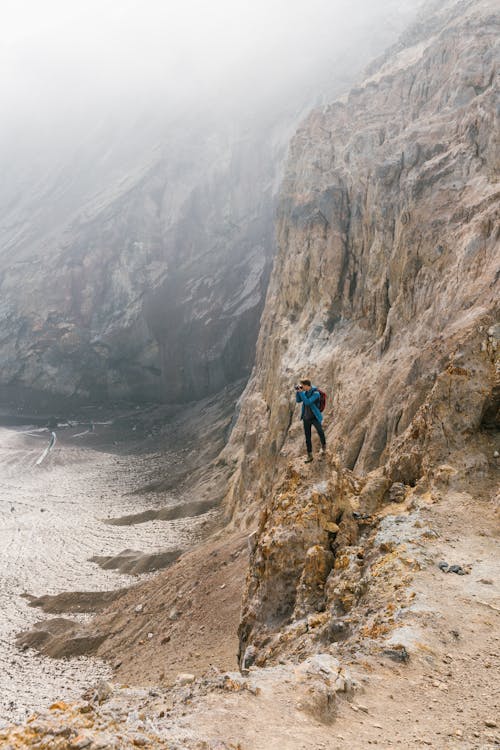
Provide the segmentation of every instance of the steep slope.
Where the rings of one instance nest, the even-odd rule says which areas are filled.
[[[499,390],[494,387],[495,321],[498,299],[498,122],[496,108],[497,19],[492,2],[474,2],[438,11],[406,36],[406,43],[395,56],[388,56],[363,84],[332,105],[311,113],[292,142],[279,212],[277,256],[262,321],[255,370],[241,402],[241,412],[228,455],[243,457],[234,487],[234,502],[242,509],[259,494],[258,485],[268,489],[280,451],[295,453],[301,440],[294,416],[293,383],[307,373],[328,391],[326,434],[347,467],[363,474],[389,462],[392,479],[415,484],[430,461],[439,462],[476,432],[483,422],[494,424]]]
[[[292,142],[279,213],[278,251],[265,307],[253,376],[240,402],[240,416],[224,456],[237,467],[226,504],[235,524],[254,529],[240,630],[240,665],[263,664],[291,653],[301,656],[343,639],[369,651],[371,640],[391,632],[382,612],[400,612],[409,602],[398,588],[413,579],[406,567],[425,565],[407,557],[417,535],[407,514],[427,500],[436,501],[443,486],[473,492],[474,481],[489,524],[496,480],[499,418],[498,309],[499,264],[497,100],[498,18],[493,1],[479,0],[435,9],[424,24],[415,27],[395,56],[386,56],[365,81],[344,99],[311,114]],[[303,434],[295,409],[293,383],[307,374],[331,396],[324,419],[333,455],[302,468]],[[393,519],[399,510],[402,527]]]
[[[64,726],[69,745],[107,742],[110,735],[140,730],[139,744],[161,748],[166,739],[185,747],[268,749],[341,746],[470,747],[496,747],[498,702],[491,684],[498,661],[498,574],[497,537],[499,469],[498,178],[496,61],[499,17],[493,0],[428,4],[425,21],[411,29],[400,44],[373,66],[366,81],[342,100],[311,114],[292,143],[278,218],[279,247],[265,307],[252,378],[239,403],[239,415],[229,443],[216,463],[220,470],[233,470],[225,505],[230,527],[156,578],[127,592],[125,611],[117,601],[90,626],[103,628],[101,654],[114,662],[118,679],[172,682],[174,675],[161,670],[164,657],[175,671],[186,665],[194,674],[180,674],[174,686],[145,691],[103,686],[83,706],[59,704],[26,727],[2,736],[24,748],[52,738]],[[306,373],[326,389],[329,397],[325,421],[330,453],[308,465],[302,465],[303,435],[294,411],[293,383]],[[239,665],[245,676],[218,672],[216,664],[198,679],[213,654],[223,668],[230,664],[236,595],[242,576],[242,530],[249,530],[249,563],[239,630]],[[206,644],[203,653],[194,652],[193,644]],[[218,561],[206,569],[211,553]]]
[[[495,88],[494,69],[495,19],[492,2],[476,2],[437,12],[406,36],[406,44],[384,59],[367,80],[344,100],[312,114],[293,140],[279,215],[279,249],[266,302],[253,376],[239,403],[239,417],[218,463],[233,469],[225,504],[231,530],[251,530],[249,563],[240,628],[239,666],[264,665],[291,655],[298,658],[326,646],[381,650],[377,638],[387,639],[411,601],[410,585],[414,572],[429,563],[421,549],[436,537],[421,515],[446,492],[470,492],[490,524],[498,467],[494,452],[498,447],[498,292],[498,230],[495,221]],[[327,390],[326,433],[334,450],[308,467],[302,465],[303,437],[293,395],[293,383],[306,372]],[[168,590],[176,574],[172,569],[151,584],[151,591]],[[121,615],[119,603],[97,623],[105,632]],[[137,650],[126,625],[123,632],[130,656]],[[100,651],[116,657],[113,636]],[[394,653],[404,657],[406,647],[398,641]],[[141,586],[130,597],[141,602]],[[435,524],[444,524],[437,511]]]

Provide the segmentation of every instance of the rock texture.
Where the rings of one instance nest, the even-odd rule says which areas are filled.
[[[329,598],[326,586],[333,568],[345,567],[344,563],[339,563],[343,549],[354,544],[358,536],[358,529],[345,488],[347,477],[340,471],[326,472],[326,466],[320,467],[319,475],[330,476],[329,482],[319,480],[308,472],[302,473],[290,466],[282,483],[273,494],[272,500],[263,510],[257,530],[251,540],[250,562],[245,599],[239,631],[240,641],[239,661],[243,670],[255,663],[262,667],[270,657],[285,652],[303,636],[315,628],[326,624],[330,616],[320,615],[333,604],[329,599],[342,598],[338,589]]]
[[[161,687],[149,690],[101,681],[94,690],[89,690],[79,702],[57,701],[47,710],[34,715],[23,726],[0,729],[0,741],[7,750],[38,747],[48,750],[131,750],[140,746],[154,750],[240,750],[244,747],[293,750],[305,741],[314,747],[323,748],[341,699],[351,690],[352,681],[348,672],[330,654],[318,654],[296,667],[290,665],[255,671],[248,678],[236,672],[223,672],[214,667],[198,680],[189,674],[179,674],[175,684],[169,690]],[[255,744],[255,727],[264,716],[266,729]],[[247,713],[244,728],[233,718]]]
[[[275,246],[274,224],[277,195],[289,140],[298,123],[326,91],[335,95],[349,87],[363,65],[393,40],[415,4],[385,0],[377,21],[359,21],[352,32],[354,40],[365,40],[358,50],[347,40],[334,52],[318,52],[318,60],[297,79],[279,71],[270,76],[269,91],[226,89],[202,94],[199,101],[173,113],[161,102],[144,111],[107,115],[96,112],[88,132],[71,148],[67,132],[55,146],[28,147],[0,147],[0,162],[7,181],[0,189],[0,394],[2,401],[52,400],[59,405],[61,396],[78,400],[159,399],[170,403],[198,400],[249,374],[254,360],[255,344]]]
[[[395,570],[403,582],[416,560],[398,555],[393,542],[375,541],[374,531],[386,503],[397,504],[435,487],[488,478],[496,469],[490,439],[499,430],[498,298],[499,265],[497,100],[498,14],[492,1],[439,5],[407,34],[400,47],[374,65],[367,79],[344,98],[310,115],[292,142],[279,211],[278,232],[279,247],[265,307],[253,375],[240,404],[240,416],[225,455],[236,467],[226,506],[237,524],[259,525],[254,533],[240,631],[240,663],[266,663],[285,653],[305,655],[322,643],[339,641],[364,627],[355,605],[363,601],[367,612],[395,606],[377,586],[377,578]],[[293,384],[307,374],[330,395],[325,416],[327,440],[336,455],[299,470],[299,455],[304,451],[302,431],[295,412]],[[366,637],[385,632],[375,619],[364,633]]]
[[[386,56],[363,84],[332,105],[312,113],[292,142],[279,213],[278,232],[279,248],[262,321],[255,369],[243,399],[230,453],[243,458],[234,488],[234,503],[254,499],[257,486],[269,486],[280,450],[290,450],[300,429],[294,425],[293,383],[308,373],[329,395],[325,422],[330,445],[334,445],[347,467],[363,474],[389,462],[391,480],[414,484],[431,462],[438,463],[483,425],[497,425],[498,389],[495,379],[498,301],[498,175],[496,45],[497,20],[494,4],[484,1],[440,10],[406,35],[406,44],[394,55]]]
[[[260,126],[242,135],[209,124],[182,131],[172,126],[163,140],[169,144],[152,152],[118,179],[111,169],[99,175],[100,162],[91,177],[104,179],[105,188],[85,191],[84,183],[80,187],[80,202],[66,199],[75,181],[84,181],[80,173],[53,174],[42,187],[32,187],[31,203],[18,197],[4,216],[0,262],[1,313],[0,334],[2,358],[0,377],[6,396],[19,394],[23,388],[82,399],[154,398],[171,402],[197,400],[248,374],[253,360],[254,345],[273,252],[273,217],[277,182],[286,145],[286,135],[274,124],[264,138]],[[110,159],[103,145],[99,160]],[[47,228],[47,209],[55,215]]]
[[[115,658],[120,647],[141,671],[161,653],[150,620],[161,624],[161,647],[173,642],[179,669],[174,687],[141,691],[104,685],[82,704],[55,706],[23,727],[4,731],[1,738],[17,747],[48,746],[63,726],[68,736],[56,741],[60,747],[113,746],[112,736],[136,746],[232,747],[330,747],[332,740],[331,722],[340,716],[340,740],[355,748],[377,743],[445,747],[458,740],[497,743],[494,703],[490,677],[497,660],[493,617],[499,613],[493,589],[496,543],[491,529],[498,501],[499,409],[498,238],[498,170],[495,54],[498,36],[498,14],[493,0],[429,4],[424,20],[370,70],[368,78],[343,99],[311,114],[292,143],[278,217],[278,252],[265,307],[253,375],[240,401],[237,423],[215,466],[232,474],[225,503],[236,546],[213,564],[209,541],[154,580],[131,589],[97,621],[113,626],[97,652]],[[197,654],[184,655],[188,618],[191,635],[207,608],[226,619],[226,596],[231,595],[231,618],[242,565],[241,530],[249,531],[249,562],[238,634],[240,675],[216,671],[196,678]],[[307,373],[328,392],[325,423],[330,451],[302,465],[303,434],[295,412],[292,384]],[[227,635],[222,625],[210,628],[207,653],[226,657]],[[353,685],[347,663],[361,673],[367,703],[348,703]],[[451,561],[464,575],[445,575],[439,561]],[[214,543],[227,546],[227,529]]]

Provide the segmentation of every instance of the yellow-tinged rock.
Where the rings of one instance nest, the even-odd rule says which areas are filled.
[[[65,711],[69,709],[69,704],[63,701],[58,701],[50,705],[49,709],[52,710],[56,710]]]
[[[349,556],[344,554],[339,556],[335,559],[334,568],[336,570],[341,570],[347,568],[349,564],[350,559]]]
[[[325,624],[329,617],[328,613],[317,613],[319,614],[310,615],[307,619],[308,628],[312,629],[321,626]]]
[[[332,522],[327,522],[323,524],[323,528],[327,531],[333,533],[339,533],[337,532],[341,529],[340,528],[336,523]]]

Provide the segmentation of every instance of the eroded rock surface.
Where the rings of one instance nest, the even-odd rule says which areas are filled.
[[[227,455],[240,464],[227,505],[244,513],[269,497],[280,452],[296,456],[302,443],[292,385],[307,374],[329,394],[325,422],[328,440],[347,467],[363,474],[387,465],[384,481],[414,484],[486,428],[498,428],[498,375],[496,369],[498,338],[498,166],[495,59],[498,41],[494,3],[483,1],[439,10],[409,32],[397,54],[387,55],[362,84],[340,100],[311,114],[292,142],[279,213],[278,234],[279,249],[263,315],[255,369],[241,403],[241,412]]]
[[[53,226],[38,227],[38,214],[49,211],[52,191],[62,192],[79,176],[50,175],[46,178],[49,197],[32,187],[31,205],[10,205],[3,218],[0,263],[1,312],[0,316],[1,356],[0,380],[5,396],[20,399],[25,390],[91,400],[130,398],[161,399],[170,402],[197,400],[248,374],[252,364],[256,335],[273,252],[273,219],[276,191],[287,137],[274,122],[274,136],[263,138],[258,127],[241,139],[213,124],[202,130],[198,125],[184,131],[173,128],[163,138],[169,144],[144,155],[144,163],[117,178],[115,172],[104,173],[105,189],[81,190],[80,205],[53,208]]]
[[[496,541],[492,527],[498,500],[498,251],[495,46],[499,35],[494,0],[475,0],[469,3],[430,4],[426,21],[410,30],[399,47],[372,67],[369,78],[345,98],[311,115],[293,141],[279,214],[279,250],[263,316],[255,370],[240,403],[238,421],[218,464],[233,472],[225,505],[235,529],[249,531],[249,561],[239,631],[239,666],[245,674],[193,678],[196,668],[185,658],[179,666],[179,685],[147,694],[133,691],[107,708],[81,706],[54,708],[63,715],[4,733],[3,739],[31,745],[68,721],[72,737],[84,728],[99,743],[98,732],[140,731],[139,743],[154,747],[171,738],[187,747],[331,747],[333,718],[339,739],[356,748],[383,740],[388,745],[446,747],[462,738],[472,746],[499,741],[492,721],[494,698],[488,685],[498,654],[494,624],[499,611],[493,588]],[[223,613],[226,593],[243,572],[240,538],[237,557],[223,560],[212,582],[185,556],[146,587],[126,592],[126,614],[113,605],[103,617],[116,626],[100,649],[124,648],[142,666],[159,651],[144,602],[152,598],[162,630],[160,644],[166,647],[175,636],[176,652],[187,634],[182,616],[203,609],[202,595]],[[308,373],[329,395],[325,421],[330,452],[303,466],[303,434],[294,412],[293,383]],[[352,681],[345,666],[351,659],[366,685],[366,702],[349,703]],[[442,575],[439,559],[463,565],[464,576]],[[209,646],[215,652],[228,635],[212,623]],[[197,551],[213,569],[207,546]],[[142,716],[130,711],[130,702],[141,703]],[[143,597],[162,588],[167,598]]]
[[[499,151],[494,134],[498,128],[495,60],[498,49],[498,19],[494,2],[481,1],[439,8],[408,34],[396,54],[385,56],[360,86],[336,103],[312,113],[292,142],[279,213],[278,232],[279,249],[263,315],[255,369],[241,401],[240,416],[224,455],[237,466],[226,504],[236,523],[258,525],[252,543],[240,632],[240,665],[272,663],[286,655],[297,658],[348,638],[368,652],[377,639],[389,638],[413,576],[426,562],[412,542],[418,535],[405,515],[427,495],[438,499],[440,487],[460,488],[474,481],[491,481],[497,469],[493,454],[500,424],[498,414]],[[303,440],[292,385],[307,375],[329,395],[324,425],[333,456],[302,467]],[[407,653],[403,640],[387,650],[404,662]]]
[[[7,179],[0,189],[0,379],[2,400],[53,399],[60,406],[62,396],[78,399],[159,399],[171,403],[197,400],[220,390],[225,385],[248,375],[254,362],[255,344],[275,246],[275,209],[289,140],[298,124],[318,99],[345,91],[366,64],[395,37],[420,2],[384,0],[378,13],[357,19],[346,41],[327,48],[310,67],[309,62],[298,76],[273,70],[269,87],[243,90],[245,78],[219,91],[199,92],[197,103],[178,110],[153,98],[145,111],[91,113],[89,132],[54,145],[37,148],[30,142],[25,154],[21,134],[0,151],[0,162]]]

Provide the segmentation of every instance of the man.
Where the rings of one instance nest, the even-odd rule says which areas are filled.
[[[324,455],[326,448],[326,440],[322,425],[323,416],[319,408],[320,400],[320,394],[317,388],[311,384],[310,379],[302,379],[299,386],[295,386],[296,394],[296,402],[302,404],[301,417],[303,421],[307,452],[306,464],[313,461],[311,431],[314,426],[320,438],[321,444],[321,454]]]

